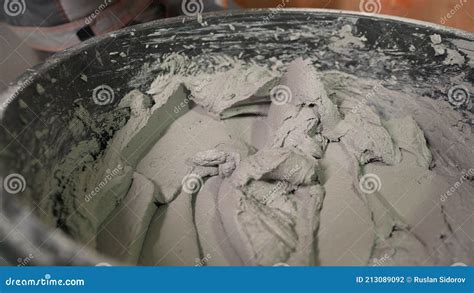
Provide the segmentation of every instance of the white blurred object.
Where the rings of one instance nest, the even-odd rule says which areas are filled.
[[[27,69],[32,67],[41,61],[37,53],[24,43],[19,40],[4,24],[0,24],[0,92],[4,91],[9,83],[13,81]]]

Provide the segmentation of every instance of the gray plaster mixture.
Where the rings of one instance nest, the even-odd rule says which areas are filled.
[[[379,265],[447,265],[457,262],[473,264],[474,249],[470,233],[472,227],[458,222],[473,210],[474,170],[453,164],[453,158],[465,162],[465,166],[474,166],[472,142],[461,140],[471,134],[461,116],[447,102],[389,89],[378,82],[335,71],[318,72],[311,60],[297,59],[289,64],[274,63],[266,67],[251,62],[225,56],[215,56],[213,70],[201,70],[199,60],[172,53],[160,65],[165,72],[156,78],[148,92],[133,91],[126,96],[114,112],[101,118],[100,124],[109,123],[116,131],[106,143],[106,155],[98,159],[94,156],[105,142],[92,138],[77,145],[57,169],[57,179],[71,176],[68,182],[50,181],[52,190],[63,183],[63,208],[56,213],[72,237],[90,247],[126,263],[145,265]],[[98,124],[83,107],[77,107],[75,118],[68,127],[73,133],[94,132]],[[58,220],[46,216],[42,219],[52,225]],[[393,78],[383,81],[388,84],[398,84]],[[54,209],[55,198],[45,204]]]

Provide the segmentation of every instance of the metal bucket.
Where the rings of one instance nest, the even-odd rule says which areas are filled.
[[[400,83],[413,85],[418,94],[448,101],[447,92],[454,83],[474,83],[474,34],[426,23],[393,17],[325,10],[289,9],[285,10],[257,10],[204,14],[202,23],[192,17],[166,19],[124,29],[118,32],[90,40],[78,46],[55,55],[39,66],[27,72],[3,94],[0,100],[2,104],[0,135],[0,173],[5,180],[18,173],[24,181],[18,179],[19,188],[13,191],[2,188],[0,227],[0,254],[3,264],[16,265],[30,255],[34,255],[28,265],[93,265],[114,261],[75,242],[58,220],[55,227],[45,225],[38,219],[43,215],[54,215],[55,210],[40,210],[37,205],[45,196],[45,184],[35,176],[40,172],[54,176],[53,169],[64,157],[72,146],[78,143],[66,126],[72,118],[73,108],[79,102],[93,115],[104,113],[114,108],[125,94],[136,87],[146,92],[157,72],[157,60],[165,53],[178,52],[191,56],[213,53],[221,53],[265,64],[267,58],[275,57],[284,62],[292,61],[296,57],[312,57],[321,70],[335,69],[355,75],[384,81],[388,76],[395,76]],[[335,33],[350,25],[351,35],[365,38],[363,46],[350,46],[350,50],[340,51],[330,45]],[[464,57],[464,62],[451,64],[445,61],[445,56],[436,55],[429,37],[438,34],[447,47]],[[97,107],[92,98],[94,88],[105,84],[116,90],[112,104]],[[452,110],[473,113],[473,109],[461,106]],[[371,62],[381,55],[385,56],[384,62]],[[44,135],[37,135],[46,126],[49,131]],[[124,52],[127,57],[122,57],[110,52]],[[104,130],[104,142],[108,138]]]

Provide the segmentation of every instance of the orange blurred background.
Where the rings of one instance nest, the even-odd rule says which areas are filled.
[[[369,7],[369,2],[375,3],[379,5],[381,14],[392,15],[421,20],[461,29],[472,32],[474,32],[474,0],[235,0],[239,5],[249,8],[253,8],[276,7],[280,5],[287,7],[303,7],[320,8],[339,9],[356,11],[360,11],[361,2]]]

